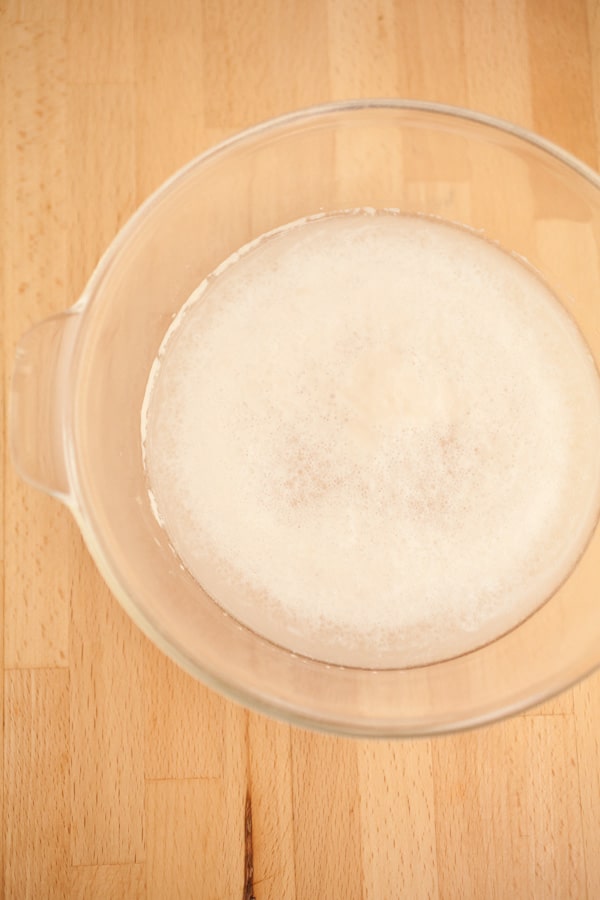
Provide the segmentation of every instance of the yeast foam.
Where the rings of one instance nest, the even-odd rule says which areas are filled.
[[[163,342],[149,378],[142,416],[143,451],[153,507],[183,565],[224,610],[259,634],[298,653],[347,666],[386,667],[425,664],[472,650],[513,628],[548,599],[575,564],[594,527],[600,505],[600,381],[590,353],[576,325],[540,277],[528,265],[471,231],[435,219],[359,211],[305,220],[272,233],[236,253],[198,288],[176,317]]]

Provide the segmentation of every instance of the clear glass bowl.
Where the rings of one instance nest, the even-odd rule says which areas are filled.
[[[344,734],[390,737],[443,733],[495,720],[540,702],[591,672],[600,664],[600,529],[596,529],[572,574],[535,614],[499,639],[461,657],[419,668],[368,670],[329,665],[294,654],[263,639],[223,612],[182,567],[150,509],[140,445],[140,410],[150,368],[170,320],[197,285],[231,252],[259,235],[301,217],[323,211],[361,207],[392,208],[459,221],[529,260],[543,275],[578,324],[599,364],[600,358],[600,180],[594,172],[550,143],[511,125],[460,109],[414,102],[380,100],[338,103],[291,114],[252,128],[198,157],[158,190],[120,232],[100,262],[80,300],[64,314],[42,323],[25,335],[18,349],[11,394],[10,435],[14,464],[25,479],[59,498],[71,508],[99,569],[126,611],[153,641],[194,676],[239,702],[294,723]]]

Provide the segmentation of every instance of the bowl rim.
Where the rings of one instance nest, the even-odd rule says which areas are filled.
[[[171,190],[187,177],[195,168],[218,158],[238,145],[272,131],[337,114],[372,110],[418,112],[435,115],[441,115],[482,126],[505,133],[549,154],[573,170],[600,190],[600,174],[579,159],[550,140],[507,120],[464,107],[414,99],[376,98],[335,101],[309,106],[260,121],[235,133],[203,151],[181,167],[158,186],[137,208],[115,235],[96,265],[79,298],[71,308],[75,311],[83,311],[108,267],[129,235],[137,229],[138,222]]]

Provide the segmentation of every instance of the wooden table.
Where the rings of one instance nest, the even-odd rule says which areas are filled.
[[[540,709],[478,732],[429,741],[393,743],[358,742],[306,733],[246,712],[194,682],[160,654],[130,623],[99,577],[70,516],[59,503],[21,484],[6,459],[3,502],[4,582],[4,885],[6,898],[250,898],[278,900],[465,898],[600,898],[600,676],[592,679]],[[30,324],[74,302],[102,251],[139,203],[167,176],[200,151],[243,126],[297,107],[342,97],[403,96],[466,105],[531,127],[598,167],[600,146],[600,6],[593,0],[219,0],[1,0],[0,5],[2,153],[0,185],[4,370],[7,389],[15,341]],[[246,797],[251,797],[253,883],[245,867]]]

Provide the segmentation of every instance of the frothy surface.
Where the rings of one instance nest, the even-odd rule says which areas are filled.
[[[164,340],[148,384],[142,422],[145,458],[153,502],[173,545],[192,575],[233,616],[264,636],[299,653],[342,664],[380,667],[421,664],[465,652],[507,631],[538,607],[569,573],[591,532],[600,502],[600,385],[592,359],[577,329],[543,282],[525,265],[473,233],[439,221],[388,214],[323,217],[279,231],[233,257],[190,298]]]

